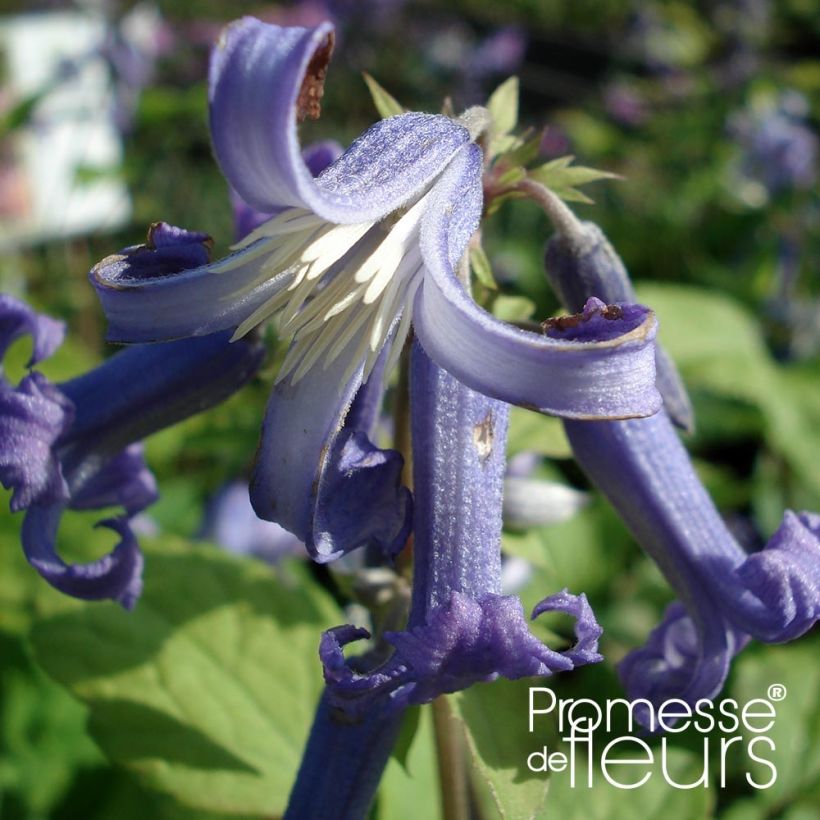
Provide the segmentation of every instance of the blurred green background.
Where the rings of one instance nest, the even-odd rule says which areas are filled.
[[[119,173],[130,191],[134,210],[127,225],[111,231],[9,248],[0,255],[0,287],[67,321],[70,341],[42,370],[57,379],[75,374],[113,352],[103,343],[104,321],[86,272],[101,257],[143,239],[147,225],[159,220],[210,233],[220,256],[234,239],[229,200],[208,142],[206,77],[208,49],[224,23],[246,12],[283,25],[335,19],[339,33],[320,120],[305,127],[302,141],[331,136],[346,144],[378,118],[360,73],[368,71],[407,108],[437,112],[448,95],[456,110],[481,101],[511,73],[521,78],[521,126],[548,127],[540,148],[544,160],[573,153],[578,163],[623,175],[585,188],[595,204],[572,204],[577,214],[600,224],[628,266],[642,299],[660,315],[661,339],[678,363],[696,405],[697,431],[687,442],[703,479],[741,544],[758,548],[777,526],[784,508],[820,510],[820,278],[817,273],[820,227],[817,190],[820,14],[813,0],[706,2],[536,0],[432,2],[381,0],[262,4],[194,1],[157,3],[152,48],[129,46],[123,26],[134,4],[87,4],[103,11],[120,50],[107,52],[125,155]],[[163,497],[149,512],[159,531],[150,546],[145,600],[131,617],[107,606],[85,607],[60,601],[40,584],[19,554],[19,518],[0,511],[0,819],[5,820],[148,817],[274,816],[281,811],[321,677],[315,648],[320,628],[340,621],[343,595],[330,577],[295,564],[276,569],[190,547],[211,493],[249,470],[268,386],[266,376],[224,406],[154,438],[147,448]],[[727,693],[736,698],[760,697],[770,683],[785,683],[791,692],[777,727],[780,778],[775,788],[757,793],[742,776],[748,761],[732,759],[726,789],[571,793],[556,785],[538,817],[649,817],[807,820],[820,817],[820,672],[815,635],[789,648],[750,646],[736,663]],[[618,695],[613,663],[643,641],[671,597],[667,586],[603,502],[596,501],[567,525],[508,535],[505,549],[530,561],[535,571],[522,595],[526,605],[563,586],[587,591],[604,628],[606,663],[555,682],[563,697]],[[548,220],[527,202],[510,202],[486,222],[484,241],[503,294],[531,299],[538,320],[557,310],[541,270]],[[203,718],[225,703],[226,669],[250,675],[238,624],[267,636],[254,661],[296,699],[290,719],[241,711],[242,735]],[[376,811],[379,818],[438,817],[428,719],[424,716],[407,760],[413,779],[393,760]],[[510,451],[535,450],[551,456],[543,475],[585,486],[555,422],[515,410]],[[500,740],[484,766],[508,773],[495,785],[512,818],[538,811],[545,784],[507,771]],[[492,684],[457,700],[464,715],[513,703],[509,721],[525,716],[526,696],[518,685]],[[75,515],[60,533],[66,557],[96,553],[108,542],[89,528],[96,517]],[[264,732],[271,734],[255,776],[233,768],[219,756]],[[19,106],[5,111],[3,140],[34,126]],[[27,4],[1,1],[0,15],[76,8],[67,3]],[[699,739],[685,734],[673,740],[682,770],[692,766]],[[477,812],[495,816],[480,763],[475,768]],[[25,350],[13,349],[9,378],[18,377]],[[177,607],[172,579],[179,579],[191,601]],[[190,554],[211,556],[195,568],[174,560]],[[151,686],[170,699],[140,700]]]

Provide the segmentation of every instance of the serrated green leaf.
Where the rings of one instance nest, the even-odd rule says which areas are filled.
[[[516,184],[526,178],[526,171],[523,167],[517,166],[513,166],[504,171],[498,178],[497,183],[500,187],[514,186]]]
[[[497,318],[507,322],[514,322],[525,321],[531,317],[536,308],[535,303],[527,297],[501,294],[497,296],[493,302],[492,309],[492,313]]]
[[[268,566],[164,538],[162,548],[144,544],[147,560],[144,596],[131,614],[112,604],[81,604],[69,601],[36,622],[31,638],[39,664],[89,707],[91,734],[109,758],[139,775],[143,782],[193,808],[237,814],[280,815],[296,772],[322,683],[315,650],[321,630],[340,622],[341,615],[324,591],[301,568],[293,567],[294,578],[275,577]]]
[[[469,256],[470,266],[478,281],[486,287],[492,290],[496,290],[497,286],[492,271],[491,264],[483,248],[479,245],[474,245],[470,247]]]
[[[571,166],[573,156],[564,156],[551,161],[530,170],[527,175],[532,179],[544,185],[563,200],[591,204],[592,200],[578,190],[576,186],[602,179],[620,178],[617,174],[583,166]]]
[[[541,144],[543,137],[543,132],[538,132],[532,136],[524,135],[524,137],[518,138],[518,144],[508,150],[503,152],[503,158],[505,162],[515,166],[525,166],[536,159],[539,153]]]
[[[374,104],[379,114],[383,119],[393,116],[405,113],[403,106],[388,92],[367,72],[363,72],[363,77],[370,93]]]
[[[594,204],[594,200],[587,196],[577,189],[571,188],[557,187],[553,188],[551,187],[552,192],[562,200],[570,202],[577,202],[587,204]]]
[[[487,104],[487,108],[492,118],[492,128],[493,134],[499,136],[507,134],[516,127],[518,119],[519,83],[518,77],[514,76],[504,81],[490,96]]]

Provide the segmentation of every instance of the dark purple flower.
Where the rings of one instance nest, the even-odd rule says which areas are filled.
[[[332,705],[327,690],[320,701],[296,780],[290,795],[284,820],[302,820],[306,818],[365,818],[376,794],[380,779],[398,737],[404,715],[403,711],[375,707],[356,721],[352,721]]]
[[[388,632],[383,636],[395,651],[383,665],[362,673],[357,662],[345,660],[341,647],[368,634],[365,630],[343,625],[324,634],[320,651],[331,701],[354,717],[368,711],[374,703],[389,703],[390,710],[427,702],[437,696],[502,676],[516,678],[570,670],[578,665],[598,661],[597,640],[601,632],[583,595],[573,596],[565,590],[542,601],[533,611],[533,618],[545,611],[563,611],[575,617],[575,645],[563,652],[552,650],[530,633],[520,601],[501,591],[501,511],[508,405],[471,390],[430,360],[417,342],[413,350],[411,381],[414,482],[414,571],[412,604],[408,624],[404,632]]]
[[[158,341],[232,329],[236,339],[274,314],[292,343],[269,402],[250,496],[258,514],[293,531],[319,560],[330,560],[360,545],[375,544],[390,554],[401,548],[409,523],[409,506],[398,484],[401,457],[374,448],[364,427],[341,429],[349,406],[382,357],[389,374],[412,325],[430,357],[469,387],[494,398],[569,417],[627,417],[654,412],[660,403],[652,385],[654,317],[638,306],[623,320],[606,326],[617,333],[602,340],[589,333],[576,339],[524,331],[497,320],[477,306],[454,272],[482,211],[482,155],[474,140],[484,124],[484,112],[473,110],[458,120],[413,112],[376,123],[315,179],[298,149],[297,120],[316,115],[333,40],[332,26],[284,29],[245,17],[227,28],[212,56],[210,79],[210,123],[216,156],[232,188],[256,211],[279,214],[247,236],[232,256],[173,276],[160,267],[152,274],[150,257],[127,255],[104,260],[91,274],[109,320],[109,338],[121,341]],[[370,498],[366,518],[333,514],[340,527],[328,527],[331,494],[348,500]]]
[[[230,346],[228,334],[224,333],[193,340],[129,348],[82,376],[54,386],[39,372],[28,373],[16,388],[0,380],[0,481],[12,490],[12,510],[27,510],[21,533],[26,558],[51,585],[71,596],[88,599],[113,599],[130,609],[141,591],[142,558],[128,520],[157,499],[156,484],[142,457],[141,438],[226,399],[255,373],[262,360],[262,347],[252,342]],[[66,564],[56,553],[57,530],[64,509],[98,509],[113,506],[123,507],[125,516],[100,522],[120,534],[121,542],[111,553],[89,564]],[[0,353],[21,333],[31,333],[35,343],[31,366],[55,350],[62,336],[61,326],[8,296],[0,296]]]

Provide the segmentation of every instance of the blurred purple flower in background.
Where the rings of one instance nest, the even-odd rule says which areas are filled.
[[[776,100],[768,100],[733,114],[729,121],[729,130],[743,150],[739,169],[742,176],[761,184],[770,197],[791,189],[810,189],[817,181],[818,136],[807,126],[808,103],[803,95],[792,90],[780,93]]]
[[[204,540],[212,541],[228,551],[240,555],[247,555],[275,564],[287,556],[301,554],[305,547],[294,535],[275,523],[258,518],[250,503],[247,482],[235,481],[221,488],[208,504],[199,537]]]

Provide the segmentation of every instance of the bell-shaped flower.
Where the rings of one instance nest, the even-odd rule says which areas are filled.
[[[130,609],[141,591],[142,557],[128,520],[157,499],[155,482],[142,457],[140,439],[224,400],[250,379],[262,362],[262,346],[251,341],[230,345],[228,332],[191,340],[128,348],[82,376],[54,385],[38,372],[29,372],[16,387],[0,379],[0,483],[13,490],[11,509],[26,510],[21,536],[27,561],[53,586],[67,594],[84,599],[113,599]],[[126,514],[100,523],[114,530],[122,539],[111,553],[89,564],[67,564],[56,551],[57,532],[64,509],[95,509],[120,506]],[[34,352],[29,367],[50,355],[61,343],[63,326],[9,296],[0,296],[0,355],[18,335],[31,334]]]
[[[399,709],[502,676],[512,679],[569,670],[582,664],[598,661],[597,641],[601,631],[583,594],[575,596],[565,590],[547,598],[534,608],[533,618],[546,611],[561,611],[575,618],[575,645],[564,651],[552,650],[530,632],[519,598],[502,595],[501,528],[508,405],[471,390],[429,359],[419,344],[414,345],[411,368],[411,397],[414,486],[414,566],[411,610],[405,631],[383,634],[395,651],[382,665],[363,673],[356,661],[346,661],[341,647],[356,639],[369,637],[366,630],[346,625],[325,632],[320,648],[330,700],[353,716],[364,714],[376,703]]]
[[[733,537],[701,483],[671,422],[690,429],[694,421],[690,401],[671,359],[657,347],[658,384],[666,408],[652,418],[596,423],[564,422],[573,453],[593,483],[608,497],[642,547],[656,562],[681,599],[669,607],[662,623],[654,630],[645,646],[627,656],[619,671],[630,696],[656,704],[678,697],[689,703],[716,696],[724,684],[731,659],[752,637],[765,642],[790,641],[807,631],[820,618],[820,515],[786,512],[784,522],[762,551],[748,555]],[[569,310],[593,295],[613,302],[635,298],[625,266],[598,227],[567,218],[563,230],[548,243],[546,257],[547,273],[560,299]]]
[[[629,695],[657,704],[674,697],[693,704],[700,698],[713,698],[723,687],[732,657],[752,638],[771,644],[793,640],[808,631],[820,617],[820,515],[786,511],[782,524],[763,550],[749,554],[740,546],[729,531],[700,480],[665,410],[649,419],[594,423],[565,422],[566,430],[575,456],[592,481],[609,499],[645,551],[654,559],[681,600],[670,606],[661,625],[652,633],[646,646],[628,655],[619,669]]]
[[[488,121],[484,109],[469,110],[459,119],[412,112],[382,120],[356,139],[340,158],[314,178],[299,149],[296,124],[306,116],[317,116],[333,40],[333,27],[283,28],[244,18],[227,27],[212,55],[209,83],[210,125],[215,154],[231,187],[251,208],[276,215],[244,238],[229,257],[174,275],[151,261],[151,248],[131,249],[101,262],[90,272],[109,321],[109,340],[127,342],[160,341],[230,329],[237,339],[263,321],[276,316],[280,335],[292,340],[269,403],[251,489],[252,502],[260,517],[277,521],[302,539],[315,560],[328,561],[367,543],[391,555],[402,547],[411,514],[399,481],[401,457],[376,449],[364,427],[341,429],[348,407],[382,355],[389,374],[412,327],[430,357],[469,387],[494,398],[562,416],[585,418],[642,416],[658,410],[653,358],[654,316],[638,306],[600,338],[590,333],[571,340],[525,331],[500,322],[478,307],[454,272],[482,213],[482,153],[474,141]],[[353,510],[332,502],[331,490],[353,503]],[[358,514],[365,499],[368,516]]]

